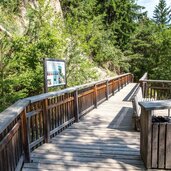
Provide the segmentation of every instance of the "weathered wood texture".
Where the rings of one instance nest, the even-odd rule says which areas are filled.
[[[22,165],[24,160],[27,162],[30,160],[30,152],[44,143],[49,141],[53,137],[75,122],[76,122],[86,113],[91,110],[104,101],[117,91],[132,81],[132,74],[126,74],[105,80],[83,85],[69,88],[60,91],[47,93],[32,97],[27,98],[18,102],[10,107],[0,114],[0,170],[6,171],[11,170],[20,169]]]
[[[171,169],[171,135],[170,137],[171,129],[171,123],[166,122],[164,123],[153,123],[152,120],[153,110],[160,109],[167,109],[171,107],[171,100],[159,100],[161,101],[147,102],[140,102],[141,107],[142,105],[141,124],[141,134],[140,139],[141,139],[140,143],[141,153],[142,158],[147,168],[162,169]],[[164,114],[167,115],[167,113]]]
[[[171,97],[171,81],[167,80],[153,80],[147,79],[148,77],[147,78],[147,73],[145,73],[141,79],[139,81],[141,85],[143,92],[144,99],[145,98],[152,98],[156,100],[170,99]]]
[[[132,128],[132,106],[131,102],[126,101],[125,98],[132,89],[134,88],[135,84],[129,84],[113,96],[103,103],[83,117],[81,118],[79,123],[75,123],[70,127],[65,130],[58,135],[53,138],[51,143],[44,144],[33,151],[31,154],[32,163],[26,164],[24,166],[23,171],[39,171],[48,170],[71,171],[110,171],[117,170],[121,171],[126,170],[145,170],[144,165],[141,159],[139,151],[139,141],[140,137],[138,132],[134,132]]]

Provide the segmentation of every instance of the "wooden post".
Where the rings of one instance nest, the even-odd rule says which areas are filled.
[[[25,108],[21,114],[21,123],[22,137],[22,141],[24,153],[24,161],[27,163],[31,162],[30,161],[30,153],[29,142],[29,138],[27,126],[27,120],[26,111]]]
[[[122,90],[123,86],[123,80],[121,76],[120,81],[120,87]]]
[[[78,90],[75,90],[74,95],[74,112],[75,118],[75,122],[79,122],[79,113],[78,100]]]
[[[120,91],[120,79],[118,77],[118,91]]]
[[[109,98],[109,81],[107,79],[106,84],[106,100],[110,99]]]
[[[44,71],[44,93],[47,93],[48,92],[47,81],[47,65],[45,57],[43,60],[43,64],[44,68],[43,67]]]
[[[112,80],[112,93],[114,97],[115,91],[115,82],[116,81]]]
[[[95,83],[94,88],[94,105],[96,109],[98,105],[97,104],[97,85]]]
[[[50,141],[50,123],[48,111],[48,99],[44,99],[43,102],[43,119],[44,129],[44,133],[45,143],[49,143]]]
[[[140,117],[141,126],[141,130],[140,132],[141,136],[140,137],[140,149],[141,155],[146,167],[149,168],[151,168],[151,163],[152,165],[151,160],[151,138],[152,122],[151,124],[152,111],[148,111],[143,108],[142,109],[142,113]]]
[[[134,80],[134,76],[135,75],[131,74],[131,81],[133,84]]]

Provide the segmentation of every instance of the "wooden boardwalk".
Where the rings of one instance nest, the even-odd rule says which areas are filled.
[[[140,137],[138,132],[134,132],[132,126],[132,104],[129,100],[128,95],[134,87],[136,85],[132,83],[125,87],[113,96],[99,106],[95,109],[90,112],[81,119],[79,123],[75,123],[69,128],[64,131],[60,134],[53,138],[51,143],[45,144],[41,146],[32,152],[32,162],[24,165],[23,171],[45,171],[49,170],[66,171],[109,171],[118,170],[116,171],[125,170],[145,170],[144,165],[141,159],[139,149],[139,141]]]

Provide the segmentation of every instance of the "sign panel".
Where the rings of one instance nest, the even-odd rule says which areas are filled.
[[[65,61],[61,60],[51,59],[45,59],[45,75],[46,79],[45,77],[46,85],[47,87],[51,87],[63,85],[66,85],[66,70]]]

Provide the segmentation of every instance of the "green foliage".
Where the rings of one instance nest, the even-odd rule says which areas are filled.
[[[63,23],[63,21],[59,15],[54,13],[50,6],[47,4],[46,6],[43,2],[37,8],[33,8],[30,6],[28,6],[27,11],[27,19],[28,25],[25,29],[22,35],[19,34],[11,29],[9,29],[12,34],[12,38],[10,38],[4,33],[0,31],[0,75],[0,91],[1,97],[0,102],[1,110],[13,103],[18,99],[42,93],[43,91],[43,58],[50,58],[65,59],[67,64],[68,72],[68,85],[71,86],[76,85],[87,82],[92,80],[97,79],[97,75],[94,69],[94,65],[92,65],[90,60],[86,57],[85,53],[82,49],[82,45],[78,42],[72,43],[73,41],[72,37],[66,27]],[[11,28],[6,25],[4,23],[5,28]],[[11,14],[11,16],[15,18],[15,14]],[[10,25],[14,26],[11,21]],[[10,18],[10,15],[7,17]]]
[[[168,24],[169,20],[170,11],[165,2],[161,0],[154,12],[155,22],[147,18],[146,13],[141,13],[142,7],[137,5],[135,0],[101,0],[91,0],[87,1],[79,0],[65,0],[61,1],[64,18],[54,12],[53,8],[49,5],[48,1],[42,0],[37,1],[39,5],[29,5],[31,2],[26,6],[26,17],[21,11],[22,1],[16,0],[2,0],[0,3],[0,26],[3,26],[7,31],[11,33],[11,37],[5,32],[0,31],[0,93],[1,97],[0,102],[0,111],[18,99],[42,93],[43,91],[43,58],[50,58],[65,59],[67,66],[67,76],[68,86],[72,86],[96,80],[99,76],[96,70],[97,65],[114,73],[119,74],[126,72],[133,72],[137,80],[142,76],[144,72],[149,72],[151,78],[158,79],[171,79],[171,29]],[[163,27],[158,27],[159,23]]]
[[[85,83],[85,79],[86,81],[87,82],[91,82],[92,80],[96,80],[98,76],[95,69],[93,64],[90,58],[89,60],[86,55],[79,45],[73,40],[69,40],[68,42],[68,46],[66,54],[67,68],[67,79],[69,80],[68,85],[69,86],[79,85]]]
[[[169,6],[168,8],[165,0],[160,0],[158,6],[157,4],[153,13],[154,15],[153,17],[155,22],[160,25],[165,25],[169,24],[169,23],[171,19],[171,9]]]
[[[139,11],[143,8],[142,7],[137,5],[134,0],[121,0],[123,1],[117,0],[108,0],[110,1],[102,0],[104,1],[99,1],[99,4],[101,4],[101,12],[102,10],[105,14],[104,22],[106,23],[107,27],[111,29],[114,33],[116,37],[115,39],[116,41],[116,45],[118,45],[120,49],[124,50],[128,48],[130,39],[136,28],[137,22],[144,14]]]
[[[157,34],[159,40],[158,43],[159,46],[158,51],[156,62],[156,66],[152,69],[151,76],[152,78],[156,79],[167,80],[171,80],[171,48],[171,28],[167,29],[166,29],[161,32]]]
[[[72,39],[76,40],[81,46],[86,55],[99,65],[104,67],[118,74],[128,69],[128,65],[124,61],[125,57],[121,51],[117,46],[115,31],[112,27],[107,26],[112,23],[106,23],[107,11],[102,7],[108,4],[108,2],[102,3],[97,0],[91,1],[78,1],[74,0],[68,1],[63,0],[62,4],[64,15],[66,19],[66,24],[69,31],[72,36]],[[113,19],[113,24],[117,24],[116,23]]]

